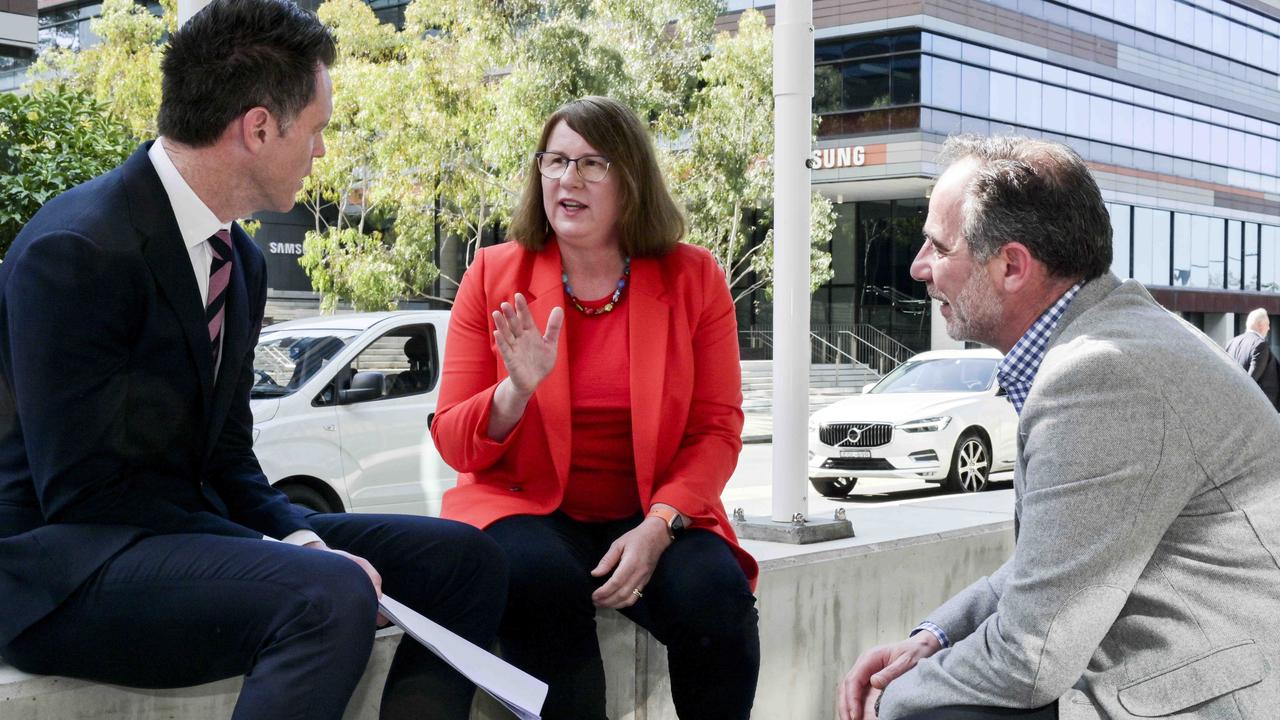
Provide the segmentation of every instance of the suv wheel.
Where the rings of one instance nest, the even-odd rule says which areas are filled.
[[[857,478],[847,477],[810,477],[811,484],[822,497],[838,499],[847,497],[856,485]]]
[[[958,442],[952,457],[951,469],[945,483],[948,490],[960,493],[974,493],[982,491],[986,487],[991,467],[991,456],[990,449],[979,434],[972,432],[964,433]]]

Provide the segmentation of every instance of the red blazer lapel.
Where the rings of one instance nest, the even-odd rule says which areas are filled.
[[[547,439],[555,469],[562,486],[567,482],[571,456],[570,380],[569,376],[567,340],[566,334],[562,331],[559,338],[556,363],[551,373],[539,386],[535,393],[538,409],[543,419],[543,427],[556,429],[547,433]],[[562,282],[562,268],[558,247],[554,241],[549,241],[544,251],[535,254],[530,279],[527,299],[537,327],[544,331],[552,308],[565,306]]]
[[[659,261],[651,258],[639,258],[632,261],[630,286],[626,290],[632,295],[625,304],[628,309],[630,386],[633,445],[637,481],[642,493],[642,500],[647,503],[654,482],[659,434],[662,424],[663,381],[667,368],[667,346],[671,307],[666,296],[666,288]]]

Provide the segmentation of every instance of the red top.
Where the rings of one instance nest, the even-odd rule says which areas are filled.
[[[728,543],[753,586],[759,570],[753,558],[739,547],[720,499],[741,450],[741,379],[734,308],[724,274],[707,250],[681,243],[663,256],[632,258],[631,275],[619,313],[627,315],[627,357],[631,395],[631,441],[641,508],[664,502],[682,512],[691,527],[712,531]],[[442,459],[458,471],[458,485],[445,493],[440,516],[485,527],[502,518],[523,514],[548,515],[562,506],[576,446],[571,408],[568,332],[561,331],[556,365],[539,386],[515,429],[501,442],[487,436],[494,393],[507,375],[493,337],[492,312],[518,292],[524,293],[536,325],[543,330],[554,307],[567,309],[558,246],[551,240],[543,250],[533,253],[513,241],[481,249],[462,280],[450,319],[437,412],[429,428]]]
[[[573,441],[569,471],[561,511],[578,521],[601,522],[625,518],[641,511],[632,440],[628,324],[625,289],[613,312],[591,316],[585,315],[566,302],[566,332],[569,357],[570,403]],[[611,295],[596,301],[580,301],[587,308],[603,307],[611,299]]]

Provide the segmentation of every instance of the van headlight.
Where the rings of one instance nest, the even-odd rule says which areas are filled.
[[[896,429],[909,433],[928,432],[935,432],[944,429],[951,422],[951,417],[947,416],[939,416],[920,419],[897,425]]]

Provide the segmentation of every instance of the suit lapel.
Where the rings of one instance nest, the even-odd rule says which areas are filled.
[[[570,402],[570,381],[568,365],[567,332],[561,332],[558,343],[556,363],[551,373],[539,386],[535,393],[538,408],[543,420],[543,426],[550,429],[546,434],[552,459],[561,485],[567,481],[572,449]],[[544,332],[550,312],[556,307],[566,307],[561,282],[562,268],[557,244],[552,239],[542,252],[532,253],[533,263],[526,295],[535,323]],[[510,301],[512,298],[500,298],[499,301]]]
[[[630,287],[626,290],[632,294],[625,304],[628,309],[629,341],[629,371],[633,448],[637,481],[641,488],[651,488],[654,477],[662,409],[663,387],[666,365],[670,310],[665,294],[665,285],[659,259],[641,258],[632,260]]]
[[[151,143],[145,143],[126,162],[125,182],[130,200],[130,215],[135,228],[145,239],[142,251],[159,289],[179,320],[186,346],[198,371],[204,398],[208,400],[213,386],[213,366],[204,309],[188,253],[172,209],[166,199],[167,195],[147,155]]]

